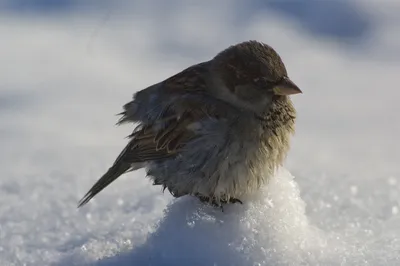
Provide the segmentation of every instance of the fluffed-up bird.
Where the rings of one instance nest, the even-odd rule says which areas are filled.
[[[268,181],[278,167],[282,165],[289,149],[290,138],[294,131],[296,112],[289,95],[301,93],[300,89],[290,80],[285,66],[277,52],[269,45],[256,41],[246,41],[229,47],[217,54],[213,59],[191,66],[169,78],[135,93],[132,100],[124,105],[118,125],[129,122],[138,124],[129,137],[129,142],[106,173],[97,181],[79,203],[79,207],[85,204],[112,182],[128,171],[145,168],[154,185],[159,185],[168,190],[175,197],[191,195],[217,206],[229,203],[241,202],[240,197],[255,190]]]

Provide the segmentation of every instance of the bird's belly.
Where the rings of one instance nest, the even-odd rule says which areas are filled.
[[[178,196],[189,194],[199,194],[206,197],[224,200],[231,198],[238,198],[243,195],[258,188],[269,179],[274,172],[282,163],[289,147],[289,141],[290,131],[286,128],[280,128],[273,132],[259,124],[258,120],[249,120],[247,116],[233,121],[229,120],[224,121],[218,120],[208,120],[200,124],[197,138],[189,142],[178,156],[158,162],[151,163],[148,168],[148,174],[153,179],[155,184],[159,184],[169,189],[173,195]]]
[[[173,195],[180,196],[188,194],[197,195],[201,195],[218,200],[226,200],[230,198],[237,198],[246,193],[255,190],[267,180],[271,175],[273,170],[270,166],[270,153],[262,144],[261,146],[259,139],[252,138],[239,141],[236,139],[221,139],[214,143],[204,140],[204,144],[193,145],[177,157],[173,159],[168,159],[164,161],[151,164],[149,168],[148,172],[156,184],[162,185],[169,189]]]
[[[271,174],[267,166],[268,158],[262,152],[262,147],[259,146],[259,142],[257,143],[248,142],[244,144],[229,147],[226,152],[227,156],[219,160],[219,163],[214,172],[210,177],[210,185],[205,189],[210,189],[212,196],[218,199],[227,200],[230,198],[238,198],[245,194],[258,188],[266,181]]]

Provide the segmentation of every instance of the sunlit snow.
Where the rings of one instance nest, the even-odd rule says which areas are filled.
[[[204,1],[194,4],[184,1],[173,1],[169,4],[153,1],[117,1],[115,6],[102,4],[77,7],[61,6],[65,11],[32,11],[21,1],[2,0],[0,8],[0,265],[252,265],[400,265],[400,140],[399,98],[400,48],[400,5],[393,1],[346,1],[330,6],[335,12],[329,12],[311,1],[304,1],[303,9],[292,10],[289,6],[263,5],[260,0],[246,4],[240,1]],[[224,213],[189,196],[175,199],[153,186],[142,171],[130,173],[120,178],[82,209],[76,209],[77,202],[113,161],[126,142],[131,126],[115,127],[116,116],[135,91],[161,80],[194,63],[209,59],[228,45],[248,39],[256,39],[271,44],[282,56],[291,78],[300,86],[304,93],[293,98],[298,114],[297,130],[285,167],[258,192],[242,199],[244,203],[225,207]],[[330,29],[335,25],[343,26],[341,15],[354,26],[343,35]],[[308,18],[322,27],[311,26]]]

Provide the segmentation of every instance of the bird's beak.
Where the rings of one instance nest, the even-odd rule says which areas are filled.
[[[290,79],[286,77],[273,88],[274,93],[277,95],[289,95],[302,93],[302,92],[295,83],[290,80]]]

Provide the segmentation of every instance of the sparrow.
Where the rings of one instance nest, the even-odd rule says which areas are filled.
[[[286,68],[280,56],[271,46],[254,40],[250,40],[233,45],[220,52],[212,59],[189,67],[171,77],[135,93],[132,100],[123,106],[123,111],[117,124],[132,123],[136,124],[128,143],[105,174],[101,177],[78,203],[78,208],[86,204],[97,194],[124,173],[142,168],[146,169],[147,176],[151,179],[154,185],[160,185],[163,190],[167,189],[175,197],[190,195],[217,206],[230,203],[243,202],[239,199],[245,194],[256,190],[265,183],[283,163],[289,149],[290,139],[295,130],[296,111],[289,96],[303,92],[289,78]]]

